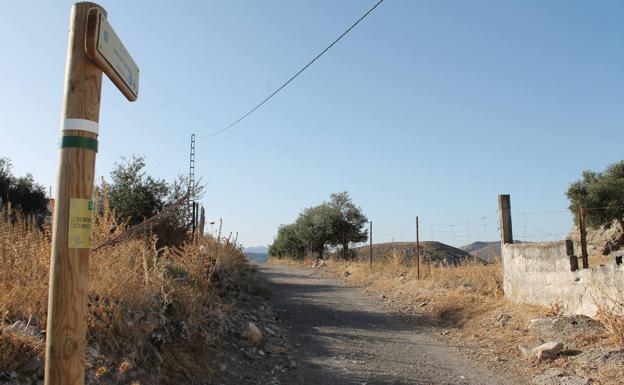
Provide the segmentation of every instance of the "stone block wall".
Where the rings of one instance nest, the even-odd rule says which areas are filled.
[[[569,258],[566,254],[565,240],[556,242],[538,243],[506,244],[502,246],[502,254],[504,274],[504,288],[505,296],[513,302],[531,304],[549,307],[554,304],[559,305],[565,314],[580,314],[595,317],[599,306],[612,307],[612,303],[609,298],[618,300],[624,304],[624,264],[619,266],[613,264],[590,269],[581,269],[572,273]]]

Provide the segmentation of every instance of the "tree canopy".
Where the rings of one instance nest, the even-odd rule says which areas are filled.
[[[281,258],[285,256],[290,256],[298,259],[303,258],[306,249],[305,246],[298,236],[297,233],[295,224],[291,224],[287,225],[281,225],[278,230],[278,233],[273,244],[270,245],[269,250],[269,254]]]
[[[279,257],[303,258],[306,252],[314,253],[322,257],[327,247],[340,245],[348,256],[349,243],[367,241],[369,232],[364,228],[368,220],[360,208],[355,205],[346,191],[341,193],[332,194],[329,201],[324,202],[316,206],[304,209],[293,224],[281,225],[269,251],[271,255]]]
[[[566,194],[570,201],[569,207],[575,218],[575,222],[578,223],[578,215],[580,206],[584,207],[586,214],[586,221],[589,226],[596,227],[604,225],[609,226],[615,219],[624,229],[624,161],[609,165],[604,172],[597,172],[588,170],[583,172],[582,178],[572,183],[567,190]]]
[[[184,195],[188,189],[186,179],[181,175],[170,184],[163,179],[154,178],[146,173],[144,156],[133,156],[132,159],[122,158],[120,162],[116,163],[110,174],[110,182],[103,182],[97,187],[99,197],[107,197],[110,208],[115,211],[117,218],[123,222],[128,221],[128,225],[135,225],[155,215]],[[201,196],[203,188],[199,183],[195,187],[195,197]]]
[[[48,200],[43,186],[35,182],[31,174],[21,177],[17,177],[12,174],[12,165],[8,158],[0,158],[0,204],[5,204],[9,202],[25,214],[46,214]]]

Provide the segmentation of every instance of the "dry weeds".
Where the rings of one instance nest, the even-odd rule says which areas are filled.
[[[624,300],[603,293],[605,306],[598,306],[597,317],[601,322],[609,335],[614,340],[624,349]]]
[[[230,243],[209,238],[184,244],[179,248],[156,249],[155,237],[147,236],[142,239],[131,240],[102,248],[91,254],[89,276],[88,325],[88,346],[105,362],[96,369],[100,376],[110,375],[113,381],[123,382],[125,371],[118,368],[140,368],[162,384],[195,383],[197,378],[210,378],[212,371],[206,363],[214,349],[216,340],[228,316],[228,304],[219,295],[219,285],[236,282],[241,271],[247,264],[241,249]],[[18,371],[35,357],[42,357],[44,343],[42,339],[9,332],[7,326],[17,321],[28,322],[39,330],[46,330],[50,236],[50,229],[37,229],[18,217],[16,221],[11,221],[6,210],[0,213],[0,260],[3,266],[0,272],[0,367]],[[105,204],[103,212],[94,219],[93,242],[96,246],[124,231],[124,226],[117,225],[113,214]]]

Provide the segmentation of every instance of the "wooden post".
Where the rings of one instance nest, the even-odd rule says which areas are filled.
[[[499,197],[500,221],[501,225],[501,242],[504,244],[509,243],[513,243],[512,221],[511,214],[510,195],[506,194],[500,194]]]
[[[579,208],[579,228],[580,234],[581,254],[583,265],[583,269],[589,268],[588,259],[587,243],[586,236],[587,236],[585,224],[585,210],[581,205]]]
[[[46,344],[45,385],[82,385],[84,381],[84,354],[86,346],[86,326],[89,260],[92,220],[92,200],[96,154],[98,146],[99,120],[102,74],[105,73],[126,97],[130,101],[136,100],[138,95],[139,69],[106,19],[107,12],[99,5],[87,2],[80,2],[73,5],[71,13],[66,67],[57,184],[57,197],[54,209],[50,271]]]
[[[85,49],[85,42],[87,30],[87,15],[90,9],[97,8],[106,16],[105,10],[96,4],[83,2],[73,5],[71,13],[64,94],[63,118],[56,189],[57,196],[53,219],[52,247],[50,269],[48,314],[46,344],[45,385],[80,385],[84,383],[84,354],[86,346],[86,323],[90,238],[92,214],[92,197],[97,146],[102,70],[88,59]]]
[[[370,221],[369,224],[369,263],[371,270],[373,266],[373,243],[372,238],[373,232],[372,225],[372,221]]]
[[[416,252],[417,272],[417,278],[419,281],[420,277],[420,257],[419,236],[419,218],[420,217],[416,216]]]

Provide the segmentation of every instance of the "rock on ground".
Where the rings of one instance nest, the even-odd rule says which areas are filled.
[[[551,341],[535,347],[532,351],[534,355],[538,361],[555,357],[557,355],[562,352],[564,347],[563,343],[556,341]]]

